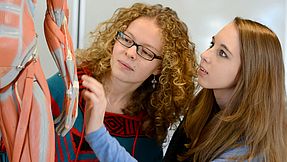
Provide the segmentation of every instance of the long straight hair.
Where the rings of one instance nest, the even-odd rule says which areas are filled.
[[[268,27],[256,22],[236,17],[233,22],[237,28],[239,33],[241,49],[241,66],[237,75],[235,89],[230,101],[227,104],[225,108],[221,110],[212,117],[211,112],[216,104],[214,95],[212,90],[202,89],[194,100],[188,105],[190,110],[187,114],[184,124],[184,128],[187,136],[191,142],[185,145],[189,150],[179,159],[190,159],[193,161],[211,161],[229,149],[235,148],[241,146],[247,146],[248,150],[246,154],[242,155],[236,155],[229,159],[238,160],[250,160],[256,156],[262,157],[262,161],[275,162],[282,162],[287,160],[286,135],[287,126],[286,128],[285,82],[283,57],[280,43],[276,35]]]

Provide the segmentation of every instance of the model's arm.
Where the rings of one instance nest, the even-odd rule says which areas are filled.
[[[90,133],[85,136],[86,141],[88,142],[90,146],[93,150],[97,157],[99,161],[104,162],[136,162],[137,160],[132,157],[125,149],[126,148],[122,147],[116,139],[110,135],[104,126],[102,126],[96,131]]]

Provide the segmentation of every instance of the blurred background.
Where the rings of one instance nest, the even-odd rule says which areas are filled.
[[[160,3],[173,9],[177,12],[179,17],[186,23],[189,28],[189,34],[191,39],[196,45],[197,54],[199,54],[209,47],[211,39],[211,37],[217,33],[219,29],[232,20],[236,16],[255,20],[264,24],[271,28],[276,33],[280,40],[283,49],[285,65],[287,63],[287,59],[285,55],[287,54],[286,44],[287,32],[287,0],[222,0],[217,0],[213,1],[207,0],[142,0],[103,0],[68,0],[70,10],[69,29],[73,38],[74,48],[86,48],[90,45],[89,32],[93,31],[99,23],[111,17],[114,12],[117,8],[131,6],[133,3],[138,2],[153,4]],[[46,1],[38,1],[36,10],[35,21],[36,28],[39,38],[38,44],[40,59],[46,78],[49,77],[58,71],[56,66],[48,50],[44,36],[43,27],[44,15],[46,8]]]

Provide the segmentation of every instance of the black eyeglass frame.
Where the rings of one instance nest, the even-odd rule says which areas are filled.
[[[162,57],[161,57],[157,55],[151,50],[148,48],[143,46],[136,43],[135,42],[135,41],[123,32],[122,31],[118,31],[115,37],[115,40],[119,42],[122,45],[128,48],[131,48],[132,46],[136,46],[136,53],[140,56],[146,60],[151,61],[154,59],[157,59],[162,60]],[[143,56],[139,53],[139,47],[145,48],[146,49],[150,51],[153,55],[154,56],[150,59]],[[120,41],[119,38],[120,37],[124,39],[121,35],[123,35],[128,38],[131,40],[129,41],[132,41],[131,45],[128,45]]]

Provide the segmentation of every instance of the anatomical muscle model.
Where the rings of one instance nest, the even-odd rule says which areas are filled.
[[[27,161],[54,161],[55,148],[54,135],[54,123],[52,118],[51,109],[50,93],[37,56],[37,37],[35,32],[33,16],[35,10],[36,0],[1,0],[0,3],[0,125],[1,133],[10,162]],[[78,90],[78,81],[76,73],[75,61],[71,39],[67,28],[68,20],[68,9],[66,0],[47,0],[47,10],[45,20],[45,34],[49,49],[65,81],[66,90],[64,110],[61,114],[54,122],[58,123],[56,130],[59,134],[64,136],[71,128],[77,116]]]

